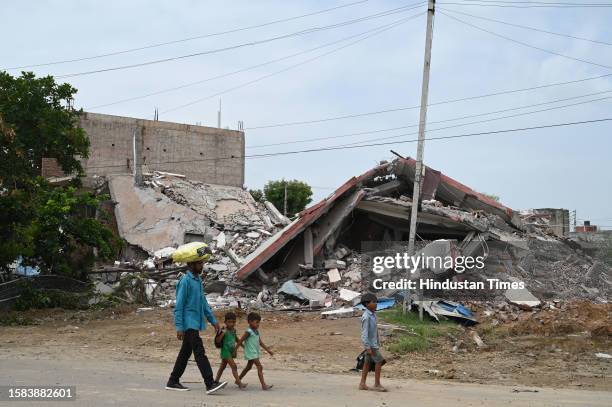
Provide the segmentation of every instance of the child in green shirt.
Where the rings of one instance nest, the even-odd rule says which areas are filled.
[[[273,357],[273,353],[262,341],[258,330],[262,316],[254,312],[250,312],[247,317],[249,328],[238,341],[236,345],[236,348],[242,345],[244,348],[245,358],[247,361],[247,365],[239,376],[241,380],[255,364],[258,372],[258,376],[263,390],[268,390],[272,388],[272,385],[266,385],[263,374],[263,367],[260,361],[260,346],[266,350]]]
[[[216,381],[219,381],[226,366],[229,365],[232,371],[236,384],[241,389],[247,388],[247,384],[242,382],[238,374],[237,366],[234,360],[237,348],[236,343],[236,333],[235,326],[237,318],[233,312],[227,312],[225,315],[225,329],[220,331],[220,333],[215,337],[215,341],[218,347],[220,344],[220,355],[222,361],[216,376]]]

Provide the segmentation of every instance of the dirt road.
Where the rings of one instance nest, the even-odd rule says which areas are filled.
[[[46,404],[76,406],[144,405],[149,407],[158,406],[288,406],[407,406],[431,407],[464,406],[555,406],[606,407],[612,405],[612,392],[569,390],[488,385],[448,383],[410,380],[385,380],[390,393],[365,392],[356,390],[357,376],[272,370],[265,371],[269,382],[276,386],[268,392],[263,392],[256,385],[256,375],[247,376],[249,387],[243,392],[229,385],[220,395],[206,396],[201,390],[203,386],[196,367],[191,363],[184,377],[185,384],[192,387],[191,391],[182,393],[164,391],[162,387],[171,366],[163,363],[135,361],[102,361],[91,359],[76,359],[56,360],[8,357],[0,359],[0,369],[3,373],[3,384],[15,385],[56,384],[76,386],[77,402],[37,402],[30,405],[42,406]],[[539,390],[536,392],[515,392],[514,390]],[[6,401],[0,405],[10,405]]]
[[[536,318],[525,320],[538,326],[511,325],[528,331],[503,335],[498,331],[479,327],[481,336],[488,346],[482,349],[477,347],[467,332],[457,339],[464,341],[456,353],[452,348],[456,342],[446,337],[436,338],[436,346],[424,352],[413,352],[402,355],[385,354],[389,362],[383,371],[385,378],[434,380],[505,386],[535,386],[551,388],[612,391],[612,361],[595,357],[596,352],[612,353],[612,340],[595,339],[581,328],[568,331],[557,318],[554,325],[563,328],[562,333],[549,333],[531,334],[544,326]],[[98,359],[105,361],[149,361],[172,365],[179,346],[174,330],[171,309],[158,309],[139,313],[133,308],[93,311],[36,310],[24,314],[34,320],[35,325],[0,327],[0,359],[15,357],[65,360],[69,358]],[[262,334],[267,344],[273,346],[276,354],[274,358],[265,357],[265,367],[276,370],[342,374],[355,366],[355,357],[361,347],[358,317],[323,321],[318,314],[269,313],[264,315]],[[214,364],[218,363],[218,352],[212,344],[212,332],[206,331],[203,335],[208,352]],[[244,315],[240,315],[237,328],[242,331],[246,326]],[[383,343],[394,341],[393,337],[383,336]]]

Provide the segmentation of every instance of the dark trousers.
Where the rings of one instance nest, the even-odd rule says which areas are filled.
[[[185,370],[189,359],[193,352],[198,367],[204,380],[206,387],[210,388],[214,382],[211,366],[206,355],[202,340],[197,330],[189,329],[184,332],[183,342],[170,377],[170,381],[175,383],[179,381]]]

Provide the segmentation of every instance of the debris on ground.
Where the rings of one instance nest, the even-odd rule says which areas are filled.
[[[220,308],[237,306],[265,310],[310,310],[325,307],[349,315],[347,308],[357,310],[361,294],[372,290],[372,275],[368,271],[369,252],[361,242],[376,242],[391,247],[404,241],[408,235],[415,161],[409,158],[399,158],[391,162],[384,162],[361,175],[350,179],[325,199],[288,220],[271,202],[257,202],[243,188],[207,184],[191,180],[181,175],[156,171],[144,174],[144,186],[136,187],[131,175],[108,176],[108,185],[115,207],[117,230],[128,246],[117,263],[98,267],[91,275],[101,293],[117,297],[126,302],[140,301],[150,305],[172,306],[176,282],[186,270],[185,264],[172,264],[172,255],[178,246],[193,241],[207,242],[212,249],[212,256],[205,266],[207,291],[211,305]],[[436,266],[419,270],[427,278],[457,281],[467,278],[483,281],[493,276],[501,280],[524,283],[524,289],[501,289],[480,300],[486,303],[507,305],[515,311],[508,313],[492,306],[489,311],[502,319],[512,319],[517,312],[533,312],[555,301],[584,298],[597,302],[609,301],[612,294],[612,272],[608,266],[591,258],[572,242],[542,226],[551,224],[536,211],[520,213],[427,166],[419,213],[417,254],[453,257],[482,255],[485,259],[485,269],[459,273],[456,266]],[[463,304],[473,299],[457,301],[442,289],[434,293],[437,301],[423,301],[425,314],[468,322],[477,321]],[[399,301],[405,302],[407,294],[398,289],[378,292],[389,301],[379,301],[379,306],[392,306]]]

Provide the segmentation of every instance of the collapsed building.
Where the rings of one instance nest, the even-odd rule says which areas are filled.
[[[419,203],[417,233],[423,250],[439,250],[440,245],[429,243],[443,240],[442,251],[465,256],[484,252],[487,257],[487,268],[477,271],[476,279],[485,279],[491,276],[510,281],[523,281],[529,289],[522,292],[503,292],[506,298],[519,296],[516,300],[532,304],[542,299],[588,298],[606,302],[609,298],[612,275],[609,268],[586,255],[569,240],[558,236],[555,230],[523,220],[521,214],[455,180],[439,171],[427,167],[423,183],[423,200]],[[302,212],[293,222],[267,241],[245,259],[245,264],[238,270],[237,278],[244,280],[254,275],[280,279],[289,279],[341,268],[346,277],[339,282],[341,286],[364,280],[361,290],[369,288],[365,276],[355,278],[356,272],[368,272],[368,267],[353,265],[364,252],[363,242],[402,242],[408,235],[415,167],[415,159],[399,158],[391,162],[385,162],[359,176],[350,179],[327,198]],[[301,278],[304,285],[330,289],[328,275],[322,285],[319,278]],[[459,277],[451,270],[436,270],[445,278]]]
[[[301,212],[291,221],[278,212],[272,204],[255,202],[249,193],[238,187],[214,185],[188,179],[182,175],[157,172],[146,174],[144,187],[135,187],[131,176],[117,175],[109,178],[108,185],[115,204],[115,212],[119,233],[130,245],[141,252],[142,269],[158,277],[151,279],[153,298],[167,305],[172,299],[177,276],[167,259],[178,245],[195,239],[210,242],[214,248],[214,255],[206,267],[210,302],[216,306],[240,306],[293,309],[353,306],[364,291],[372,290],[371,277],[366,266],[368,250],[364,243],[379,243],[400,251],[410,229],[411,198],[415,172],[415,161],[410,158],[399,158],[391,162],[384,162],[361,175],[351,178],[325,199]],[[581,298],[602,302],[609,301],[612,290],[612,273],[609,267],[587,255],[571,241],[539,223],[530,221],[522,214],[436,170],[426,167],[423,183],[422,201],[418,203],[417,248],[420,252],[449,254],[453,257],[483,255],[486,259],[486,268],[461,274],[452,268],[419,270],[432,278],[458,280],[466,277],[482,281],[493,276],[502,280],[525,282],[526,289],[497,291],[482,300],[502,300],[525,306],[534,306],[546,301]],[[386,290],[383,295],[396,296],[399,290]],[[442,297],[449,294],[442,291],[435,294]],[[105,283],[117,284],[107,278]]]

